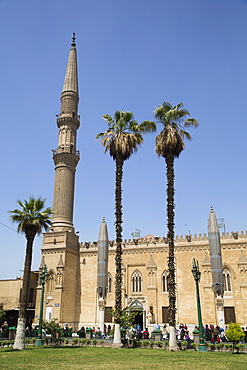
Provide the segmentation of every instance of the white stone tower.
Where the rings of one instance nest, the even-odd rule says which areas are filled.
[[[78,318],[79,297],[78,290],[80,286],[79,269],[79,243],[78,236],[75,232],[73,224],[73,216],[75,173],[79,158],[79,153],[76,147],[76,134],[80,124],[78,113],[78,104],[79,100],[78,89],[77,60],[75,38],[75,33],[73,35],[61,97],[61,109],[60,113],[57,117],[57,125],[59,129],[58,146],[56,150],[53,150],[53,158],[55,166],[55,175],[54,190],[52,226],[49,231],[43,235],[42,256],[42,260],[41,265],[46,264],[48,268],[49,275],[47,283],[45,286],[45,301],[43,317],[47,320],[57,318],[60,323],[68,323],[69,327],[77,328]],[[36,317],[38,316],[39,300],[40,295],[39,293],[40,287],[38,287],[36,306]]]

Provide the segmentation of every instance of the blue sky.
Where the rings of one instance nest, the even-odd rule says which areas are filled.
[[[217,216],[225,218],[226,232],[246,230],[247,208],[246,185],[247,129],[243,110],[246,105],[247,89],[247,69],[246,65],[247,49],[247,1],[239,0],[62,0],[47,1],[15,0],[0,0],[1,59],[0,64],[2,170],[0,200],[0,236],[1,268],[0,279],[13,278],[22,274],[25,245],[25,236],[15,232],[16,226],[10,222],[8,211],[16,208],[16,200],[40,195],[47,200],[47,206],[52,206],[53,197],[54,167],[51,150],[57,147],[57,130],[55,116],[60,111],[60,98],[72,34],[76,32],[78,57],[81,125],[78,134],[77,148],[81,154],[81,159],[77,168],[74,219],[75,229],[80,232],[80,241],[97,241],[102,216],[106,218],[110,239],[115,239],[114,222],[114,197],[115,163],[94,138],[97,133],[107,129],[101,114],[111,114],[120,109],[132,111],[139,122],[153,118],[153,109],[166,100],[175,105],[181,102],[200,123],[199,127],[190,131],[194,141],[186,143],[186,149],[175,162],[176,214],[176,235],[207,233],[207,217],[212,203]],[[154,153],[155,134],[145,135],[143,147],[124,164],[123,195],[123,237],[129,239],[134,229],[139,229],[142,237],[148,234],[166,236],[166,181],[164,160]],[[40,250],[42,239],[37,236],[34,249],[33,269],[37,269],[40,263]]]

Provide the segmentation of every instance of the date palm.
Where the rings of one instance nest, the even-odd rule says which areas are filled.
[[[183,108],[183,104],[181,103],[173,107],[169,102],[165,102],[154,110],[154,115],[158,122],[163,124],[163,129],[156,138],[156,153],[164,158],[166,163],[167,187],[167,222],[168,234],[167,234],[169,246],[168,267],[169,274],[168,283],[169,302],[168,315],[170,330],[169,346],[171,349],[177,347],[175,334],[176,298],[175,268],[174,247],[174,219],[175,215],[174,192],[174,181],[175,177],[174,170],[174,159],[179,157],[179,156],[184,149],[184,139],[192,140],[191,135],[186,130],[187,127],[197,127],[199,123],[195,118],[186,118],[190,116],[189,111]]]
[[[122,305],[122,221],[122,189],[123,167],[124,161],[130,158],[131,155],[138,150],[138,147],[143,143],[143,134],[152,131],[156,131],[156,124],[153,122],[145,121],[140,124],[135,120],[132,112],[121,110],[123,111],[116,111],[113,118],[107,114],[103,115],[102,118],[108,123],[108,128],[105,132],[99,133],[96,137],[105,148],[105,152],[109,151],[110,155],[116,163],[115,178],[115,220],[116,246],[115,264],[116,268],[115,283],[115,326],[114,343],[121,343],[120,332],[118,334],[119,329],[120,317]]]
[[[18,224],[17,229],[18,232],[24,233],[27,240],[23,279],[20,301],[20,308],[15,342],[13,348],[21,350],[25,348],[25,329],[29,288],[32,259],[33,244],[36,234],[41,234],[43,229],[47,231],[51,223],[51,216],[52,212],[51,208],[44,209],[45,201],[40,198],[35,199],[34,197],[30,197],[28,201],[26,200],[22,201],[16,200],[21,209],[15,209],[10,211],[11,215],[10,217],[12,221]]]

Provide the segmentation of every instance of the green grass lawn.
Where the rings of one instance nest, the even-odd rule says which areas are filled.
[[[49,347],[45,346],[43,347],[27,346],[25,350],[21,351],[17,351],[10,348],[4,348],[0,349],[0,369],[47,369],[51,370],[70,369],[104,369],[108,370],[123,369],[188,369],[247,369],[247,353],[235,354],[228,352],[209,352],[203,353],[190,350],[175,352],[169,352],[163,349],[155,349],[129,348],[115,349],[108,347],[92,347],[88,346],[84,347]]]

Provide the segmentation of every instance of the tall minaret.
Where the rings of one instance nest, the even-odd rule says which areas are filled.
[[[75,38],[75,33],[72,40],[61,98],[61,109],[60,113],[57,117],[57,125],[59,129],[58,148],[52,152],[55,165],[55,176],[52,225],[48,232],[43,234],[42,257],[42,265],[46,264],[48,268],[48,280],[45,289],[45,303],[43,315],[44,319],[49,320],[56,317],[61,324],[66,323],[75,330],[77,330],[78,318],[78,309],[80,302],[78,291],[80,289],[79,282],[79,268],[80,264],[79,247],[79,237],[75,231],[73,225],[73,211],[74,197],[75,175],[76,167],[79,160],[79,153],[76,149],[76,133],[80,124],[79,117],[77,113],[79,100],[78,91],[77,62]],[[40,299],[41,286],[39,286],[37,292],[37,311],[36,315],[39,315],[38,310]]]
[[[73,34],[72,42],[70,51],[68,61],[61,98],[61,109],[60,113],[57,117],[57,125],[59,129],[58,146],[56,150],[53,150],[53,158],[55,166],[55,179],[54,188],[53,209],[54,213],[52,221],[53,223],[53,228],[55,231],[64,230],[69,230],[73,229],[73,213],[74,197],[75,175],[76,167],[79,160],[79,151],[76,150],[76,132],[80,125],[80,118],[77,113],[79,100],[78,89],[77,60],[75,38],[75,34]]]

